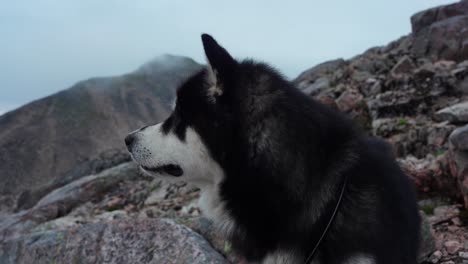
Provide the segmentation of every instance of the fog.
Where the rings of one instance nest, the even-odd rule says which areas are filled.
[[[161,54],[171,54],[189,56],[200,62],[204,62],[200,37],[203,32],[210,33],[237,58],[249,57],[261,59],[274,65],[290,78],[294,78],[302,71],[318,63],[339,57],[348,58],[358,54],[373,46],[386,44],[409,32],[411,28],[409,18],[414,13],[430,7],[453,2],[444,0],[390,1],[359,0],[353,1],[249,1],[245,0],[229,1],[202,0],[198,1],[152,1],[148,0],[130,1],[81,0],[77,1],[55,0],[40,0],[34,1],[17,0],[13,1],[2,1],[0,11],[0,96],[0,112],[5,111],[68,87],[80,80],[96,76],[118,75],[134,70],[149,60]]]

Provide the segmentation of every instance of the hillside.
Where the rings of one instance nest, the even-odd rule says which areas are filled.
[[[20,208],[30,207],[40,197],[53,189],[78,178],[118,164],[128,159],[123,142],[124,136],[130,131],[149,123],[157,123],[167,115],[173,99],[175,89],[181,81],[202,67],[189,58],[166,55],[149,62],[133,72],[120,76],[104,78],[93,78],[76,84],[70,88],[31,103],[0,116],[0,179],[2,183],[0,190],[0,203],[4,210],[14,208],[16,196],[20,196]]]

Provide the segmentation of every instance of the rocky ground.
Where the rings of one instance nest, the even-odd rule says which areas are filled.
[[[424,217],[423,234],[424,239],[420,263],[468,263],[468,22],[468,0],[454,4],[426,10],[411,17],[413,32],[386,46],[373,48],[349,60],[338,59],[321,64],[304,72],[293,81],[303,92],[330,106],[347,113],[370,134],[384,138],[393,145],[398,161],[414,182],[418,190],[421,212]],[[0,214],[0,263],[65,263],[77,261],[84,263],[218,263],[239,262],[239,258],[232,253],[230,245],[216,234],[209,221],[203,218],[197,205],[199,190],[186,184],[174,184],[143,176],[127,156],[120,153],[100,157],[88,172],[89,176],[75,178],[37,190],[24,192],[15,203],[17,212]]]
[[[304,72],[294,80],[300,89],[326,104],[347,113],[370,134],[384,138],[393,145],[398,161],[414,182],[418,189],[421,207],[428,215],[427,219],[435,240],[434,248],[425,248],[430,255],[428,263],[468,263],[467,223],[468,191],[468,20],[468,1],[460,1],[459,3],[435,8],[415,14],[411,19],[412,33],[383,47],[372,48],[364,53],[349,60],[339,59],[323,63]]]

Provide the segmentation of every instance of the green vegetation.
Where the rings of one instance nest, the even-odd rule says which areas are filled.
[[[461,209],[459,216],[462,221],[464,224],[468,223],[468,211],[467,209],[463,209],[462,211]]]
[[[224,245],[223,250],[225,253],[226,254],[230,254],[232,251],[232,247],[230,243],[226,241],[225,243],[224,241]]]
[[[152,184],[148,187],[148,190],[150,193],[155,191],[159,189],[161,186],[161,182],[156,182],[158,183]]]
[[[398,125],[403,126],[404,126],[408,124],[408,120],[404,119],[400,119],[398,122]]]
[[[429,204],[427,205],[422,205],[420,209],[427,215],[433,215],[434,211],[434,210],[436,206],[435,204]]]
[[[118,210],[123,209],[123,205],[117,204],[115,205],[113,205],[106,208],[107,211],[110,212]]]
[[[447,150],[445,149],[436,149],[438,150],[434,151],[434,155],[437,157],[442,155],[446,153]]]

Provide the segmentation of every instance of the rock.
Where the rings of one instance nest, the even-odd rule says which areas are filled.
[[[461,257],[463,259],[468,259],[468,252],[459,252],[459,257]]]
[[[35,207],[27,211],[23,211],[17,214],[6,216],[0,220],[0,240],[13,236],[27,232],[32,228],[40,224],[66,215],[74,208],[88,201],[101,197],[109,190],[124,180],[133,179],[139,176],[137,166],[132,162],[128,162],[104,171],[96,175],[91,175],[80,179],[51,192],[39,201]]]
[[[308,94],[314,90],[325,87],[329,86],[333,78],[341,78],[343,73],[341,69],[346,66],[346,62],[342,59],[337,59],[320,64],[307,70],[302,73],[293,81],[298,87],[300,89],[304,91]]]
[[[62,177],[52,181],[46,185],[36,188],[29,189],[22,192],[18,199],[15,210],[17,211],[31,208],[43,197],[50,192],[86,175],[96,174],[104,170],[126,162],[130,161],[130,156],[127,151],[112,149],[101,153],[96,157],[75,167],[72,169]]]
[[[361,93],[365,96],[367,97],[374,96],[382,92],[382,84],[380,80],[377,80],[373,78],[369,78],[368,80],[367,78],[365,85],[362,85],[360,88]]]
[[[200,234],[207,239],[214,248],[223,253],[231,263],[242,263],[241,260],[242,258],[233,251],[230,245],[230,243],[223,238],[214,226],[213,222],[204,217],[200,217],[186,223],[190,228],[191,228]]]
[[[368,80],[369,79],[374,77],[371,73],[364,71],[353,71],[351,75],[351,80],[355,82],[361,83]]]
[[[424,261],[436,250],[434,238],[431,228],[431,227],[424,212],[420,212],[422,221],[421,222],[421,242],[419,255],[418,259],[419,263],[423,262]]]
[[[405,172],[411,179],[420,193],[437,193],[448,197],[459,198],[460,193],[457,181],[455,178],[451,176],[446,155],[442,155],[438,157],[430,157],[420,159],[410,156],[408,156],[403,159],[398,159],[399,164]]]
[[[450,134],[454,129],[455,127],[451,125],[449,125],[445,123],[440,123],[431,127],[428,134],[427,140],[427,144],[434,147],[439,149],[444,148],[446,142]]]
[[[451,135],[450,136],[450,142],[453,148],[453,150],[460,151],[468,151],[468,124],[467,126],[461,127],[453,131]]]
[[[411,51],[411,55],[417,57],[429,57],[434,60],[443,59],[453,60],[459,62],[468,59],[468,43],[466,40],[468,36],[468,14],[451,17],[432,24],[420,30],[413,34],[413,45]]]
[[[462,195],[464,199],[465,205],[468,209],[468,125],[463,127],[459,128],[452,132],[449,138],[449,163],[451,174],[457,179],[459,188]]]
[[[338,110],[338,106],[336,102],[333,97],[332,97],[328,95],[321,94],[317,96],[316,99],[323,104],[324,104],[334,109]]]
[[[116,211],[106,212],[96,216],[96,219],[101,220],[111,220],[124,219],[128,217],[128,213],[124,210],[114,210]]]
[[[366,72],[372,75],[377,75],[382,73],[386,73],[391,67],[386,59],[381,53],[381,48],[371,48],[365,52],[361,55],[356,56],[350,60],[350,64],[349,65],[352,70],[356,72]]]
[[[330,80],[326,77],[320,77],[308,86],[306,88],[302,89],[303,92],[307,94],[311,94],[313,92],[328,88],[330,85]]]
[[[462,248],[462,244],[461,246],[460,242],[453,240],[449,241],[446,241],[444,244],[444,245],[446,249],[449,254],[453,254],[460,250]]]
[[[52,192],[40,200],[34,208],[40,208],[42,207],[60,203],[63,207],[71,207],[78,203],[82,203],[101,195],[120,182],[127,179],[133,179],[139,176],[138,168],[136,164],[132,162],[128,162],[102,172],[96,175],[92,175],[82,178]]]
[[[442,257],[443,255],[441,251],[439,250],[438,250],[434,252],[429,259],[429,262],[432,263],[439,263],[439,261]]]
[[[427,104],[430,100],[430,98],[426,96],[422,95],[418,95],[415,90],[407,90],[405,91],[388,91],[378,94],[375,98],[367,99],[367,104],[371,112],[374,119],[381,118],[389,117],[408,116],[413,116],[419,113],[427,111]]]
[[[210,246],[204,238],[190,229],[171,220],[165,219],[132,220],[116,221],[87,224],[78,227],[61,230],[56,230],[24,235],[17,238],[1,242],[0,247],[0,263],[74,263],[78,260],[82,263],[229,263],[224,257]]]
[[[442,109],[438,111],[434,114],[434,119],[439,122],[444,121],[448,121],[452,123],[468,123],[468,101],[461,103]]]
[[[419,12],[411,17],[412,31],[415,33],[419,32],[422,29],[428,27],[433,24],[439,21],[445,20],[445,19],[457,16],[463,16],[468,14],[468,1],[460,1],[460,2],[448,5],[433,8]]]
[[[349,89],[345,91],[344,91],[336,101],[339,110],[344,111],[342,112],[347,112],[358,107],[360,105],[359,104],[363,103],[363,97],[359,92],[359,91]]]
[[[409,56],[403,56],[398,62],[392,69],[391,71],[391,75],[394,77],[398,77],[402,75],[406,75],[411,74],[413,69],[415,69],[415,65]]]

